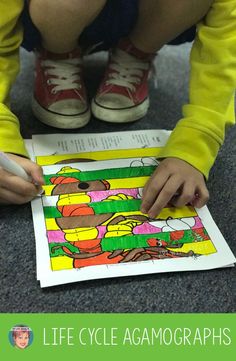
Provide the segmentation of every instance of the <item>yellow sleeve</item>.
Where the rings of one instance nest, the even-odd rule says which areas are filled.
[[[22,39],[22,30],[19,18],[23,8],[24,0],[13,0],[9,1],[5,0],[0,2],[0,150],[7,152],[10,152],[26,156],[27,154],[23,140],[20,134],[18,119],[16,117],[9,109],[10,104],[9,93],[17,75],[19,70],[19,49]]]
[[[190,60],[191,70],[190,74],[189,95],[189,104],[183,105],[183,117],[176,125],[167,144],[161,153],[159,158],[174,157],[184,160],[192,165],[200,171],[208,178],[209,172],[214,162],[220,147],[223,143],[227,127],[235,124],[235,110],[234,103],[236,84],[236,0],[215,0],[207,15],[197,27],[197,34],[191,51]]]

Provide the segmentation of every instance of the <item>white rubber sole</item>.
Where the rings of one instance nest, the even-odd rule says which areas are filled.
[[[149,106],[149,98],[147,98],[140,104],[136,106],[124,109],[115,109],[107,108],[103,107],[97,103],[96,103],[95,99],[92,100],[91,107],[92,112],[95,117],[99,119],[107,122],[116,123],[126,123],[133,122],[145,116],[148,110]]]
[[[80,128],[86,125],[89,121],[91,116],[91,112],[89,108],[86,112],[76,115],[62,115],[55,113],[49,111],[45,109],[33,98],[32,101],[32,109],[33,113],[36,117],[39,120],[43,123],[52,127],[58,128],[61,129],[73,129]]]

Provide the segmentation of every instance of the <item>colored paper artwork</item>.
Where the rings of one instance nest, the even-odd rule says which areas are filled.
[[[158,148],[151,148],[116,149],[104,151],[84,152],[77,154],[44,155],[35,157],[38,163],[43,166],[45,183],[45,196],[32,202],[36,237],[36,244],[38,268],[38,277],[43,287],[82,280],[160,272],[207,269],[231,265],[235,260],[223,237],[217,228],[207,209],[198,210],[189,205],[181,208],[175,208],[170,204],[166,206],[156,218],[150,218],[147,214],[143,214],[140,209],[143,187],[158,165]],[[36,234],[40,223],[40,233]]]

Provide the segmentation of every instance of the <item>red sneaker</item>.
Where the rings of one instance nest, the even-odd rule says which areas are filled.
[[[127,39],[122,39],[119,43],[117,48],[113,49],[110,54],[108,65],[103,79],[96,95],[92,102],[92,112],[96,118],[109,122],[122,123],[131,122],[141,118],[146,114],[149,106],[148,87],[148,78],[154,56],[153,54],[144,53],[133,46],[131,42]]]
[[[86,91],[82,77],[82,59],[79,49],[67,54],[53,54],[43,49],[43,50],[36,54],[36,70],[34,95],[32,105],[33,112],[38,119],[42,122],[53,127],[67,129],[81,128],[88,123],[90,118],[90,110],[87,99]]]

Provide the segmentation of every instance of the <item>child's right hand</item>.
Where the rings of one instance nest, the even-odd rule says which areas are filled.
[[[8,157],[16,162],[24,168],[28,175],[30,175],[32,179],[32,182],[25,181],[25,180],[6,171],[0,167],[0,204],[21,204],[26,203],[30,201],[38,194],[42,191],[42,187],[40,187],[44,184],[43,173],[42,168],[35,163],[30,160],[23,157],[11,154],[8,154]]]

